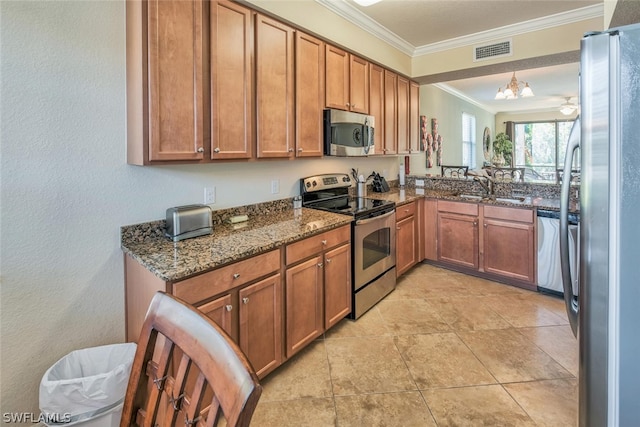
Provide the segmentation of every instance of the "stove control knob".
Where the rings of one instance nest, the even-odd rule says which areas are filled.
[[[306,183],[306,187],[308,188],[311,187],[311,183],[307,181]]]
[[[312,184],[314,187],[317,186],[317,182],[314,180],[312,183]]]

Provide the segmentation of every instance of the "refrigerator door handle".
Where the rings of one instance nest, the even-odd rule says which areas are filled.
[[[577,117],[572,127],[569,137],[565,159],[561,189],[560,212],[560,256],[565,305],[568,317],[574,336],[578,335],[578,318],[579,306],[578,297],[573,295],[573,291],[570,264],[569,237],[569,223],[568,219],[570,198],[570,187],[572,166],[575,152],[580,146],[580,117]]]

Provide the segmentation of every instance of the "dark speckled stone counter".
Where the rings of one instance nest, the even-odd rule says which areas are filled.
[[[164,235],[165,220],[121,227],[121,246],[123,251],[164,281],[178,281],[199,273],[267,251],[306,237],[350,223],[353,218],[349,216],[302,208],[299,215],[295,214],[293,209],[289,209],[250,216],[247,222],[237,224],[219,223],[214,225],[214,230],[211,235],[188,239],[174,243]]]
[[[460,197],[456,191],[433,189],[408,188],[402,189],[396,187],[385,193],[368,192],[367,197],[392,201],[399,205],[405,204],[420,198],[433,198],[474,203],[478,203],[517,207],[534,208],[559,211],[560,207],[560,198],[531,196],[523,197],[521,202],[514,203],[509,201],[491,200],[484,199],[480,200],[469,199]],[[570,207],[570,212],[578,212],[579,208],[576,202],[572,200]],[[461,194],[473,194],[468,191]]]

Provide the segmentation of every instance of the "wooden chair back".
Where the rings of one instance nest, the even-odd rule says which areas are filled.
[[[227,427],[248,426],[262,391],[254,370],[242,351],[218,325],[193,307],[174,297],[159,291],[154,297],[148,310],[139,339],[126,394],[120,427],[128,427],[133,425],[148,426],[215,426],[224,417]]]

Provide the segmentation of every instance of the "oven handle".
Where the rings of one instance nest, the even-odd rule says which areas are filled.
[[[367,224],[380,219],[390,216],[396,212],[393,210],[389,212],[388,213],[370,218],[358,220],[356,221],[356,225],[362,225]]]

